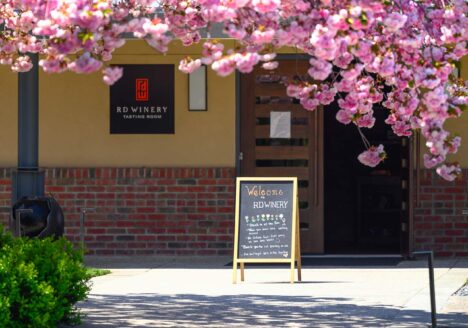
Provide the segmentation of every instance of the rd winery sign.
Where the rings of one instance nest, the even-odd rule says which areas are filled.
[[[124,69],[122,78],[110,87],[110,134],[174,134],[174,65],[118,65]]]

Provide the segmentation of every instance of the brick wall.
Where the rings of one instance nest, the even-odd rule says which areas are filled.
[[[81,208],[94,207],[96,212],[87,214],[86,227],[86,244],[91,254],[124,255],[143,254],[188,255],[232,255],[234,212],[235,169],[231,168],[153,168],[131,169],[104,168],[94,169],[58,169],[46,169],[46,191],[53,194],[62,206],[65,212],[67,237],[74,242],[79,242],[79,220]],[[423,170],[421,178],[420,204],[415,208],[414,223],[414,234],[415,250],[433,249],[438,257],[468,256],[468,216],[461,214],[462,208],[468,208],[468,170],[463,171],[464,178],[451,183],[443,180],[432,170]],[[0,223],[7,224],[10,210],[11,186],[11,169],[0,170]]]
[[[436,255],[440,257],[468,256],[468,216],[462,214],[462,208],[468,208],[468,170],[464,169],[462,179],[452,182],[448,182],[439,177],[434,170],[424,170],[421,176],[420,197],[419,206],[415,207],[414,218],[414,233],[415,250],[434,250]]]
[[[0,168],[0,224],[5,225],[3,226],[8,226],[9,217],[10,213],[11,195],[11,169],[5,168]]]
[[[230,168],[139,168],[125,169],[109,168],[83,169],[55,168],[46,170],[46,193],[51,193],[58,201],[64,211],[66,223],[65,234],[72,241],[79,242],[79,221],[82,208],[95,208],[94,212],[88,213],[86,219],[86,246],[90,254],[121,255],[146,255],[153,254],[176,255],[231,255],[233,244],[235,176],[235,170]],[[0,178],[1,213],[3,218],[10,206],[9,173],[4,173],[4,178]],[[5,193],[7,200],[2,199]]]

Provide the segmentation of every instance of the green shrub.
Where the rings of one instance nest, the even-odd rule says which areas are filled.
[[[86,298],[90,288],[88,283],[90,276],[83,264],[83,256],[81,251],[74,250],[72,244],[63,238],[55,240],[48,238],[44,239],[14,238],[0,227],[0,327],[10,328],[23,327],[39,328],[44,327],[55,327],[60,322],[79,323],[79,314],[75,307],[75,303]]]
[[[106,269],[92,268],[88,267],[87,270],[88,275],[93,278],[109,274],[112,272],[108,269]]]

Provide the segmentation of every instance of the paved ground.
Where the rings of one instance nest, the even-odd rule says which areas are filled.
[[[88,265],[112,269],[112,274],[93,279],[93,287],[88,301],[78,304],[86,316],[82,328],[100,327],[393,327],[427,327],[430,323],[430,310],[427,267],[425,261],[402,262],[398,266],[382,268],[319,267],[303,269],[303,283],[289,284],[289,271],[284,268],[246,268],[246,281],[235,285],[231,283],[232,268],[223,266],[231,260],[227,258],[203,259],[195,258],[174,260],[157,258],[87,258]],[[468,297],[450,297],[468,278],[468,260],[436,261],[435,276],[439,327],[468,327]]]

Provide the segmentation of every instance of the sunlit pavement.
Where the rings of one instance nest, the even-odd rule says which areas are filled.
[[[225,266],[231,258],[200,258],[172,259],[127,257],[123,258],[88,258],[87,263],[92,266],[112,269],[112,274],[93,279],[93,287],[88,300],[78,305],[86,316],[81,327],[427,327],[431,321],[427,261],[402,262],[394,267],[359,268],[355,267],[313,267],[303,268],[303,279],[301,283],[289,284],[289,269],[274,267],[263,268],[246,266],[246,281],[232,284],[232,267]],[[468,260],[463,260],[436,261],[435,279],[437,300],[438,322],[440,327],[468,327],[468,313],[466,297],[450,297],[456,290],[461,287],[468,276]]]

